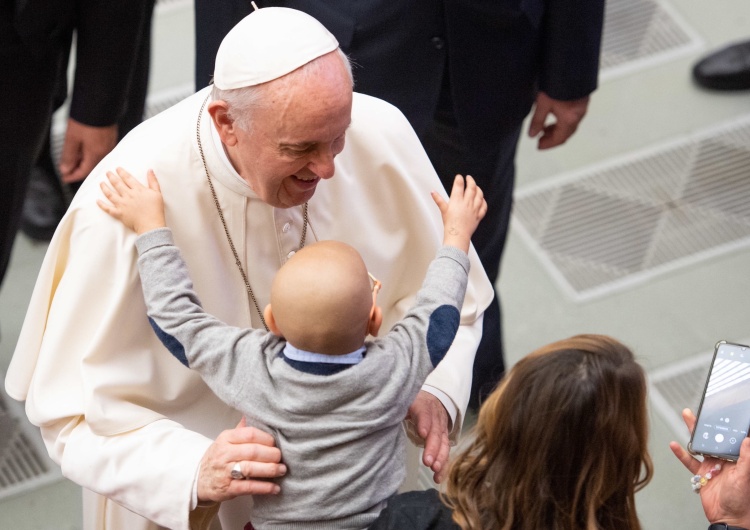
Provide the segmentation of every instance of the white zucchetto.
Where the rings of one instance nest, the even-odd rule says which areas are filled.
[[[252,12],[231,29],[222,42],[216,56],[214,79],[214,85],[220,89],[226,90],[258,85],[281,77],[317,58],[338,48],[338,41],[319,21],[304,12],[288,8],[274,7],[266,7]]]

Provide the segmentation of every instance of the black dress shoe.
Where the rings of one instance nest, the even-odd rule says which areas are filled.
[[[750,89],[750,40],[729,46],[710,54],[698,62],[693,69],[693,77],[697,84],[706,88],[717,90],[739,90]]]

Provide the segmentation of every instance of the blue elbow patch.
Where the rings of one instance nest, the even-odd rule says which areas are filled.
[[[426,343],[432,364],[435,366],[442,360],[450,347],[454,339],[460,323],[460,313],[456,307],[449,305],[442,305],[435,310],[430,316],[426,339]]]
[[[163,331],[150,316],[148,320],[157,337],[175,358],[179,360],[182,364],[189,368],[189,364],[185,352],[183,345],[173,336]]]

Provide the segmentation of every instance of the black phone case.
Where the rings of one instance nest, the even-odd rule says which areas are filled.
[[[699,425],[704,402],[706,394],[719,350],[720,346],[727,345],[736,346],[742,348],[747,348],[750,352],[750,347],[741,344],[727,342],[729,341],[721,340],[716,343],[713,356],[710,364],[703,391],[701,397],[701,401],[696,414],[696,427]],[[687,446],[688,451],[694,455],[700,455],[707,456],[733,462],[737,460],[740,456],[726,453],[715,453],[707,451],[698,451],[693,448],[694,438],[697,428],[694,428]]]

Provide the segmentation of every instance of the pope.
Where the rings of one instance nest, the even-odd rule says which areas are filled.
[[[275,494],[277,485],[264,479],[284,473],[283,458],[270,435],[243,424],[240,413],[220,401],[197,376],[173,357],[149,327],[139,282],[133,234],[97,207],[107,170],[122,166],[143,179],[150,168],[159,175],[169,225],[186,261],[206,311],[235,326],[263,328],[262,308],[268,303],[272,279],[282,264],[304,245],[317,240],[338,240],[358,247],[371,272],[389,287],[381,293],[384,331],[400,319],[413,302],[425,270],[442,241],[442,221],[429,192],[442,187],[414,132],[399,110],[380,100],[352,92],[351,70],[334,37],[314,19],[296,10],[264,7],[242,20],[224,39],[217,55],[214,84],[135,128],[89,175],[60,225],[45,257],[6,379],[7,394],[26,403],[28,418],[40,428],[49,452],[65,476],[84,487],[84,529],[206,528],[217,507],[222,529],[241,529],[252,513],[248,495]],[[422,461],[440,481],[451,443],[459,433],[469,395],[473,357],[481,335],[483,312],[492,299],[492,288],[472,248],[469,280],[458,333],[443,362],[430,376],[408,412],[407,427],[413,440],[425,446]],[[238,462],[250,480],[232,480],[231,471]]]

